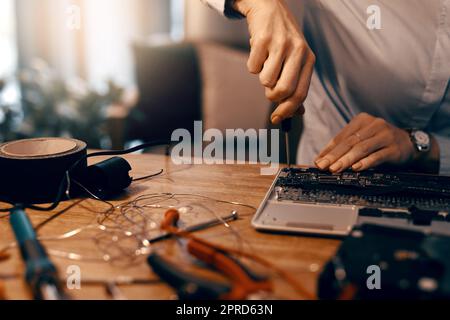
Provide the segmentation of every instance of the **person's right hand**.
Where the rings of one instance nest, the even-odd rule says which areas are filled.
[[[295,20],[283,0],[235,0],[234,8],[246,17],[249,26],[251,51],[248,66],[249,71],[254,74],[259,74],[260,82],[266,89],[266,95],[269,100],[279,104],[271,117],[272,123],[277,124],[284,120],[293,116],[297,113],[304,113],[303,103],[307,96],[315,62],[315,56],[308,45]]]

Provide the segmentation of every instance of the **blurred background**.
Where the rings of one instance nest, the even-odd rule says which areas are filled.
[[[178,128],[192,129],[194,120],[204,120],[204,129],[215,128],[223,130],[227,128],[268,128],[271,105],[266,99],[256,76],[249,75],[246,68],[248,53],[248,32],[245,20],[228,20],[196,0],[0,0],[0,142],[23,138],[45,136],[61,136],[74,137],[86,141],[91,148],[122,148],[136,142],[170,138],[172,131]],[[299,139],[292,139],[293,148]],[[291,4],[295,12],[295,0]]]

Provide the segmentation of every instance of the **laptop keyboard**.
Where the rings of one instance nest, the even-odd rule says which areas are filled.
[[[446,213],[450,211],[450,177],[402,173],[396,173],[368,171],[361,173],[349,171],[338,174],[333,174],[315,169],[296,168],[282,169],[276,185],[277,200],[282,201],[292,201],[296,202],[339,205],[353,205],[371,209],[404,209],[409,210],[413,208],[423,211],[435,212],[435,219],[447,220]]]

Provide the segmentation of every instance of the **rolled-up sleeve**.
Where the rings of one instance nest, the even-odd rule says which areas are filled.
[[[219,13],[224,14],[225,14],[225,6],[226,0],[201,0],[203,3],[218,11]]]
[[[445,175],[450,175],[450,135],[447,136],[439,134],[434,134],[435,139],[438,143],[440,151],[440,174]]]

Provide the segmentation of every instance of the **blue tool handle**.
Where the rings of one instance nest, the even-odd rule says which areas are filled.
[[[11,210],[10,223],[14,232],[21,254],[26,266],[25,279],[32,289],[34,298],[39,300],[46,299],[58,300],[66,298],[60,286],[56,268],[50,260],[45,249],[38,240],[33,227],[25,211],[21,207],[17,207]]]
[[[156,253],[152,253],[147,259],[148,263],[156,274],[169,285],[176,290],[180,300],[217,300],[231,291],[231,287],[229,285],[203,279],[194,276],[183,271],[167,261]]]

